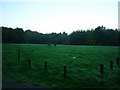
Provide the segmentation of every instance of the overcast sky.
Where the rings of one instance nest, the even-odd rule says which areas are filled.
[[[0,3],[0,16],[2,20],[0,23],[1,26],[3,26],[15,28],[17,27],[22,28],[25,30],[27,30],[29,29],[33,31],[37,31],[42,33],[46,33],[57,32],[57,33],[65,31],[65,32],[70,33],[73,31],[78,30],[78,29],[81,30],[81,29],[85,30],[97,27],[97,26],[102,25],[108,28],[112,28],[114,29],[118,28],[118,1],[120,0],[46,0],[32,1],[28,0],[25,2],[24,0],[15,2],[15,0],[1,0]]]

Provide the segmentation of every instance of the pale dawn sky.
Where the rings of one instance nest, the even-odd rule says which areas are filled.
[[[73,31],[78,30],[78,29],[81,30],[81,29],[85,30],[93,28],[95,28],[100,25],[102,25],[108,28],[112,28],[114,29],[118,28],[118,1],[120,0],[38,0],[33,0],[35,1],[29,0],[18,1],[12,0],[1,0],[0,3],[0,14],[1,20],[0,25],[3,26],[15,28],[17,27],[22,28],[25,30],[27,30],[29,29],[33,31],[37,31],[42,33],[46,33],[57,32],[57,33],[65,31],[65,32],[70,33]]]

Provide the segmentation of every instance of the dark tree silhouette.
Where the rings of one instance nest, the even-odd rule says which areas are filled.
[[[67,45],[65,44],[76,45],[97,45],[112,46],[116,46],[120,45],[120,30],[119,32],[116,28],[115,30],[111,29],[106,29],[106,28],[102,26],[98,26],[97,28],[89,30],[80,30],[74,31],[70,34],[69,35],[65,32],[61,33],[54,33],[46,34],[40,33],[36,31],[27,30],[25,31],[21,28],[14,28],[16,29],[5,27],[1,27],[2,33],[2,43],[22,43],[39,44],[49,44],[47,45],[54,44],[56,47],[56,44],[63,44]]]

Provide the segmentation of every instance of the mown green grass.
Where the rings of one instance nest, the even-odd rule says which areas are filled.
[[[99,88],[103,87],[112,88],[120,88],[119,85],[119,69],[116,65],[116,57],[118,57],[118,49],[117,47],[109,46],[83,46],[65,45],[49,46],[42,44],[41,45],[37,44],[3,44],[2,52],[3,76],[4,77],[15,79],[15,80],[20,81],[30,82],[34,84],[39,85],[43,87],[48,87],[67,88]],[[100,64],[104,64],[105,68],[104,78],[101,78],[99,70],[99,66]],[[64,79],[63,74],[63,68],[66,64],[67,68],[67,79]],[[110,60],[113,60],[114,64],[114,69],[112,70],[109,69],[109,64]],[[47,61],[48,63],[48,72],[46,73],[44,69],[44,62]],[[31,68],[28,67],[28,59],[30,59],[32,64]],[[17,54],[19,50],[20,52],[20,63],[18,60]],[[104,82],[104,85],[101,84],[101,82]]]

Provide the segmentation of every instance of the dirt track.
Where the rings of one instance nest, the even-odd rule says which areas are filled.
[[[2,78],[2,88],[43,88],[38,86],[37,86],[30,83],[22,82],[18,82],[14,80],[10,79],[8,79],[4,78],[3,80]]]

